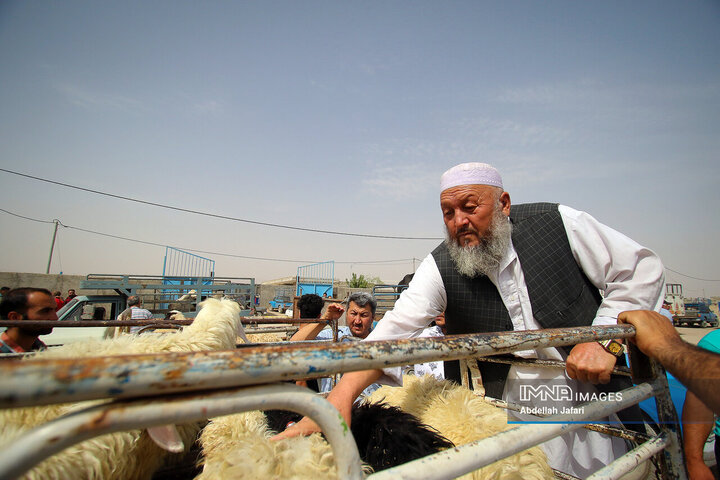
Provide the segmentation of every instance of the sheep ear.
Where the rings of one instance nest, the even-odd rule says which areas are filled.
[[[151,439],[159,446],[165,450],[175,453],[181,453],[184,449],[184,444],[177,431],[175,425],[164,425],[162,426],[157,426],[148,428],[147,431]]]

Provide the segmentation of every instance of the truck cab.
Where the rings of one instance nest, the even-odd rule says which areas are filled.
[[[115,320],[120,313],[126,308],[126,297],[118,295],[81,295],[75,297],[57,312],[58,320],[63,321],[94,320]],[[103,338],[107,327],[86,327],[82,328],[70,327],[66,328],[60,327],[55,327],[52,333],[41,338],[48,346],[65,344],[69,342]]]
[[[271,310],[276,310],[281,313],[285,312],[287,309],[291,308],[293,304],[292,299],[289,295],[279,295],[275,297],[269,303]]]

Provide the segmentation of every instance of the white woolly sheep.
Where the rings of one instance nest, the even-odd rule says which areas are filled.
[[[157,446],[150,438],[145,430],[134,430],[100,436],[75,445],[40,463],[22,478],[29,479],[61,478],[66,479],[149,479],[171,454]],[[238,332],[242,331],[239,305],[231,300],[208,299],[204,303],[194,322],[179,332],[164,334],[122,336],[117,338],[73,343],[39,353],[32,358],[75,358],[127,354],[221,350],[234,348]],[[74,410],[89,406],[92,402],[13,409],[0,411],[0,446],[10,442],[22,432]],[[178,431],[186,448],[192,444],[199,430],[199,424],[179,426]]]

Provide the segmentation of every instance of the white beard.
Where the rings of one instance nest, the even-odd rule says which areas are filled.
[[[499,264],[509,247],[511,239],[512,225],[507,217],[498,209],[493,216],[490,227],[485,236],[481,237],[479,245],[468,247],[459,246],[456,240],[451,238],[446,228],[446,243],[450,255],[459,273],[464,276],[471,278],[497,271]]]

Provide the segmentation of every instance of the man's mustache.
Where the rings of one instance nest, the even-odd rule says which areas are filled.
[[[472,233],[477,234],[478,232],[470,225],[465,225],[458,230],[456,234],[458,236],[463,233]]]

